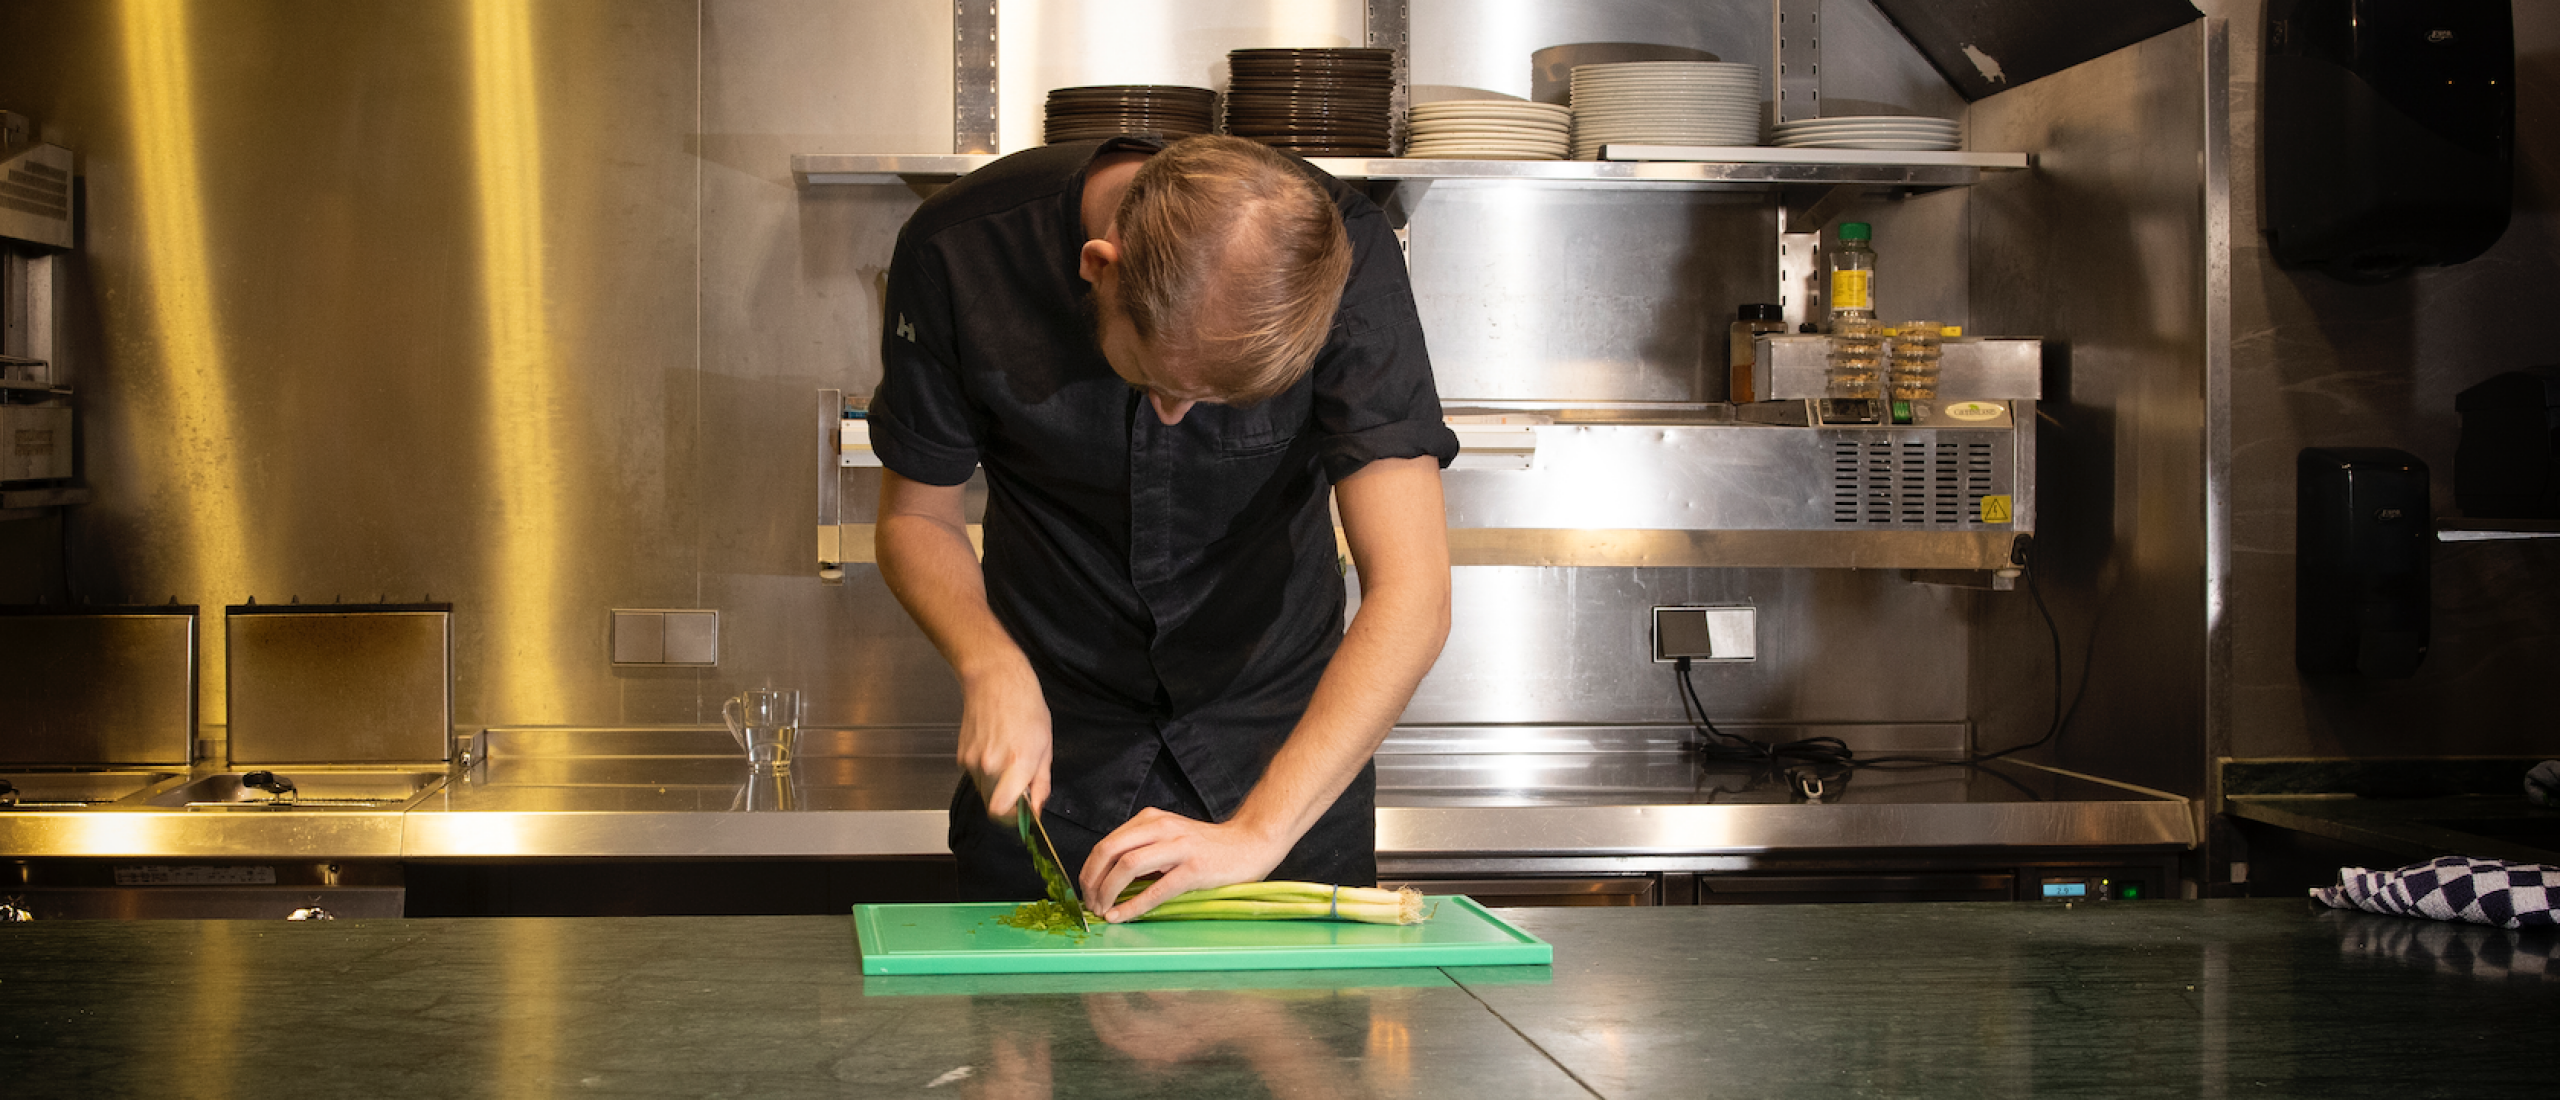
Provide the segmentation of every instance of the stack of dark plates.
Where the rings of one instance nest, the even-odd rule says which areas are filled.
[[[1226,113],[1226,132],[1308,156],[1390,156],[1392,99],[1395,87],[1393,50],[1365,48],[1238,49],[1230,52],[1230,83]]]
[[[1048,95],[1045,112],[1045,141],[1049,143],[1110,137],[1127,134],[1155,135],[1173,139],[1209,133],[1214,129],[1216,93],[1204,88],[1157,85],[1109,85],[1053,89]]]

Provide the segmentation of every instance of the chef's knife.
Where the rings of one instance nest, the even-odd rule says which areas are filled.
[[[1035,869],[1043,881],[1047,899],[1063,907],[1069,914],[1080,931],[1089,931],[1085,909],[1064,871],[1055,849],[1042,826],[1034,815],[1026,793],[1017,804],[1017,825],[1024,845],[1029,852]]]

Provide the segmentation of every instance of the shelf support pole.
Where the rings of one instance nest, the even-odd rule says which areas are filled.
[[[1820,78],[1821,0],[1773,0],[1773,57],[1777,58],[1773,98],[1774,123],[1821,117]]]
[[[996,0],[954,0],[953,99],[953,154],[997,153],[998,149],[998,29]]]
[[[1781,315],[1791,329],[1820,320],[1822,303],[1820,230],[1859,190],[1851,185],[1834,185],[1808,207],[1792,206],[1781,195],[1776,210]],[[1772,123],[1820,117],[1821,0],[1772,0]]]

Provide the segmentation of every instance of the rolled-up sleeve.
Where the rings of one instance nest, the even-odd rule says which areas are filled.
[[[953,342],[954,320],[951,299],[931,251],[902,239],[893,255],[884,310],[881,345],[883,373],[868,410],[873,448],[885,467],[913,481],[935,486],[965,483],[979,463],[981,430],[986,418],[966,392]]]
[[[1314,421],[1320,434],[1319,456],[1328,479],[1339,482],[1374,460],[1432,456],[1445,468],[1456,456],[1459,443],[1444,421],[1421,325],[1399,248],[1382,215],[1372,211],[1345,221],[1361,258],[1346,288],[1331,338],[1314,365]]]

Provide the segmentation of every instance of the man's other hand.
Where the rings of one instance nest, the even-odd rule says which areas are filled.
[[[1083,866],[1080,883],[1085,901],[1108,921],[1118,923],[1136,919],[1166,901],[1188,891],[1262,880],[1287,856],[1292,840],[1257,833],[1238,823],[1217,824],[1200,821],[1150,807],[1098,842]],[[1122,903],[1115,900],[1129,884],[1147,875],[1160,875],[1141,893]]]

